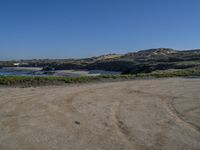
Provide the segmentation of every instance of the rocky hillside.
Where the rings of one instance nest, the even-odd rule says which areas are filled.
[[[161,49],[152,49],[139,51],[126,54],[114,59],[108,60],[95,61],[86,67],[98,69],[103,69],[115,71],[121,71],[124,73],[144,73],[151,72],[156,70],[177,69],[183,69],[195,67],[199,67],[200,65],[200,50],[180,51],[175,50],[171,49],[159,48]]]
[[[83,69],[92,70],[96,69],[112,71],[120,71],[125,74],[147,73],[158,70],[179,69],[197,68],[200,67],[200,49],[194,50],[190,50],[180,51],[172,49],[164,48],[157,49],[151,49],[128,53],[123,55],[115,54],[101,55],[103,56],[80,59],[54,59],[32,60],[22,60],[17,62],[21,64],[21,66],[42,67],[46,70],[57,69],[55,70],[72,69]],[[10,62],[0,62],[0,67],[8,65],[12,66],[13,62],[9,61]]]

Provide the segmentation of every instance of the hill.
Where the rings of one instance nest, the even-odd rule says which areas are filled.
[[[97,70],[120,71],[124,74],[128,74],[147,73],[160,70],[179,69],[200,68],[200,49],[179,51],[177,50],[166,48],[160,48],[156,49],[152,49],[142,50],[137,52],[133,52],[125,54],[113,54],[103,55],[98,57],[94,57],[81,59],[44,59],[36,60],[38,59],[31,60],[9,61],[0,61],[0,67],[11,66],[15,63],[19,63],[19,66],[34,67],[42,67],[46,70],[50,70],[52,69],[56,70],[73,69],[78,69]]]

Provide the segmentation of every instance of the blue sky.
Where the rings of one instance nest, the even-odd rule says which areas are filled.
[[[144,49],[162,47],[168,47],[178,49],[191,49],[200,48],[200,0],[0,0],[0,60],[15,59],[48,58],[76,58],[94,56],[107,53],[124,53],[137,50]]]

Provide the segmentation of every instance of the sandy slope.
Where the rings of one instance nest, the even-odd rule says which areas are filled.
[[[200,79],[163,79],[161,80],[142,80],[121,82],[80,85],[66,86],[27,88],[0,88],[0,150],[162,150],[200,150]]]

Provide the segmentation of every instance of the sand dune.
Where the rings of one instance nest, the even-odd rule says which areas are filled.
[[[175,78],[173,79],[151,80],[145,80],[129,81],[110,83],[88,84],[64,86],[57,86],[30,88],[0,88],[0,150],[200,150],[200,79],[185,79]]]

